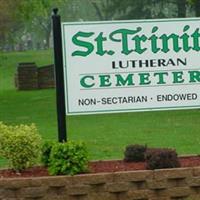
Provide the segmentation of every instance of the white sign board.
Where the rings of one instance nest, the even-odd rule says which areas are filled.
[[[62,23],[62,29],[64,64],[65,80],[66,102],[67,114],[80,114],[103,113],[125,112],[159,110],[200,108],[200,19],[196,18],[190,18],[188,19],[154,20],[126,21],[120,21],[68,23]]]

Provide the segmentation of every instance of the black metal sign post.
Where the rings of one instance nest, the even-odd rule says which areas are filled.
[[[53,10],[53,14],[52,18],[53,24],[53,32],[54,52],[54,63],[55,67],[56,83],[56,94],[57,110],[58,130],[58,136],[59,142],[63,142],[67,141],[66,119],[65,99],[64,82],[63,63],[62,48],[61,29],[61,23],[60,16],[56,13],[58,13],[58,9],[56,8],[54,9]]]

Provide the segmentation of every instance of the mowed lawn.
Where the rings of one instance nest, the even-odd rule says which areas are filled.
[[[152,147],[163,147],[176,148],[179,154],[200,154],[200,109],[194,110],[164,111],[131,113],[73,116],[67,117],[68,137],[70,139],[83,141],[87,144],[91,160],[108,159],[119,159],[123,158],[123,152],[126,145],[131,144],[146,144]],[[38,51],[20,52],[0,54],[0,120],[7,124],[12,124],[14,125],[22,123],[28,124],[35,123],[38,128],[41,135],[45,139],[57,140],[57,131],[55,93],[55,89],[28,91],[17,91],[14,86],[14,75],[16,68],[18,62],[36,62],[38,66],[53,63],[53,58],[52,51]],[[0,158],[0,166],[5,166],[6,162]]]

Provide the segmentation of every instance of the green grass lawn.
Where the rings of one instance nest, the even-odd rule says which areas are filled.
[[[90,155],[90,159],[113,159],[122,158],[124,147],[129,144],[139,143],[154,147],[165,147],[176,148],[179,154],[200,154],[200,110],[194,110],[166,111],[131,113],[93,115],[77,116],[73,116],[67,117],[68,135],[69,139],[82,140],[86,142]],[[17,91],[14,86],[14,75],[16,68],[18,62],[36,62],[39,66],[52,63],[53,61],[52,51],[35,51],[0,54],[0,121],[9,124],[14,124],[27,123],[25,124],[35,123],[44,139],[57,139],[57,125],[56,118],[55,93],[55,89],[28,91]],[[0,158],[0,166],[5,166],[6,161]]]

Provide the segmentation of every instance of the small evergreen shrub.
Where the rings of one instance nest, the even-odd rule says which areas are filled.
[[[10,165],[14,170],[19,171],[32,166],[36,163],[37,163],[40,155],[41,149],[41,138],[39,134],[38,133],[36,126],[32,124],[31,126],[26,125],[12,126],[8,126],[0,122],[0,157],[6,158],[9,162]]]
[[[147,150],[145,157],[147,165],[146,168],[151,170],[158,169],[169,168],[173,168],[180,167],[180,165],[176,151],[177,150],[171,149],[151,149]]]
[[[50,160],[50,156],[51,150],[53,146],[55,143],[54,141],[45,141],[42,145],[42,147],[41,152],[42,150],[41,160],[42,164],[47,167],[49,164]]]
[[[82,172],[86,172],[88,167],[88,153],[85,145],[81,142],[67,141],[69,142],[63,143],[58,143],[54,144],[51,150],[48,169],[50,174],[53,175],[74,175]]]
[[[147,146],[135,144],[136,145],[128,145],[125,150],[124,155],[124,161],[129,162],[135,161],[136,162],[144,161],[145,159],[145,154],[147,147]]]

